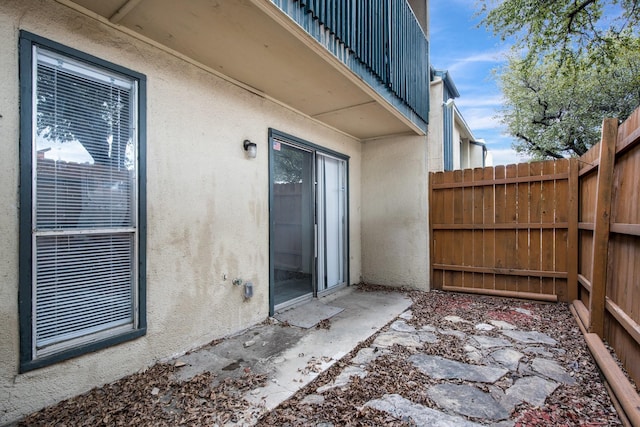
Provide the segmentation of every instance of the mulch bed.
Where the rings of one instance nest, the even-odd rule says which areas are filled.
[[[474,295],[437,292],[426,293],[401,289],[413,299],[413,318],[408,322],[417,327],[428,325],[438,326],[443,316],[454,315],[470,321],[469,330],[460,329],[469,334],[476,333],[473,325],[493,319],[509,322],[524,330],[536,330],[553,337],[566,352],[555,359],[563,366],[572,366],[576,386],[561,385],[540,408],[524,404],[517,406],[512,416],[516,427],[534,425],[581,426],[620,425],[620,421],[612,405],[600,375],[581,334],[566,304],[549,304]],[[217,380],[214,373],[204,373],[182,383],[171,379],[176,366],[159,364],[147,370],[44,409],[23,419],[19,425],[94,426],[131,425],[166,426],[181,425],[223,425],[227,423],[244,424],[238,415],[250,408],[242,394],[265,384],[266,377],[247,371],[240,377]],[[367,376],[363,378],[353,377],[347,387],[330,389],[322,394],[325,400],[322,405],[302,404],[302,400],[321,386],[332,381],[359,351],[373,342],[375,336],[367,340],[288,400],[258,421],[259,426],[347,426],[366,425],[405,426],[410,424],[379,411],[362,406],[368,401],[392,393],[397,393],[416,403],[436,407],[426,394],[426,388],[438,383],[405,361],[411,351],[396,344],[387,355],[380,357],[367,365]],[[426,344],[417,351],[470,363],[459,339],[443,336],[437,344]],[[358,292],[388,290],[388,288],[360,286]],[[531,316],[514,311],[516,306],[530,311]],[[321,328],[331,327],[327,321]]]

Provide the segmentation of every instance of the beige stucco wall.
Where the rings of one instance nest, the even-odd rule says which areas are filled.
[[[362,266],[363,280],[368,283],[392,286],[407,286],[425,290],[429,289],[428,242],[428,199],[427,138],[423,136],[407,136],[378,139],[365,142],[362,149]]]
[[[141,369],[153,363],[243,329],[263,320],[268,314],[268,127],[274,128],[349,156],[350,234],[350,283],[359,282],[361,275],[361,143],[268,100],[255,95],[179,58],[122,33],[111,27],[56,3],[34,0],[0,1],[0,134],[0,234],[0,361],[0,424]],[[147,201],[147,307],[148,333],[143,338],[19,375],[18,274],[18,147],[19,125],[18,36],[21,29],[25,30],[147,75]],[[231,285],[236,276],[255,284],[254,298],[244,302],[241,288]],[[247,159],[241,147],[245,138],[258,144],[257,159]]]

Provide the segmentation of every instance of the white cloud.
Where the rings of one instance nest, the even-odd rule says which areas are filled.
[[[512,149],[493,149],[489,148],[489,152],[493,155],[493,166],[511,164],[524,163],[528,161],[528,158],[522,156]]]
[[[487,107],[482,107],[480,108],[466,108],[462,113],[465,121],[474,134],[476,134],[478,130],[491,130],[502,129],[505,127],[497,116],[495,108]]]
[[[465,70],[469,67],[470,64],[481,63],[493,63],[498,64],[505,61],[509,50],[508,48],[501,48],[503,49],[472,53],[465,57],[456,59],[454,63],[447,68],[453,74],[455,79],[455,73],[465,74]]]
[[[467,108],[490,107],[501,107],[504,103],[504,97],[501,95],[495,95],[487,94],[487,96],[477,95],[474,97],[468,97],[462,96],[454,101],[458,107]]]
[[[500,129],[503,125],[492,115],[477,114],[479,115],[472,115],[466,118],[467,123],[474,134],[479,130],[496,129]]]

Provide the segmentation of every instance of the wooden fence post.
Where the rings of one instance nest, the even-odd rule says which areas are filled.
[[[567,261],[567,301],[572,302],[578,298],[578,237],[579,203],[579,166],[577,158],[571,158],[569,162],[568,187],[569,196],[568,211],[567,215],[568,223],[567,248],[568,252]]]
[[[428,288],[431,289],[437,288],[434,282],[434,270],[433,266],[434,262],[434,255],[435,245],[433,225],[433,213],[434,209],[433,190],[433,182],[435,174],[432,172],[428,172],[428,193],[427,197],[428,203],[428,216],[427,220],[429,221],[428,228],[429,226],[429,237],[428,235],[429,243],[428,247],[429,249],[428,267],[429,269],[429,284]]]
[[[600,338],[604,338],[604,326],[606,291],[607,278],[608,250],[610,231],[611,205],[613,186],[613,176],[615,161],[615,150],[617,138],[618,124],[618,119],[604,119],[602,127],[602,134],[599,157],[599,163],[596,192],[596,206],[594,224],[592,262],[592,287],[590,295],[590,332],[597,334]]]

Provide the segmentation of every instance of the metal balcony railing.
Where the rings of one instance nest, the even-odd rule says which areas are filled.
[[[310,15],[318,28],[313,29],[319,34],[327,32],[365,67],[372,73],[379,82],[394,94],[425,122],[428,122],[429,91],[428,41],[409,4],[403,0],[273,0],[283,11],[299,22],[304,15]]]

